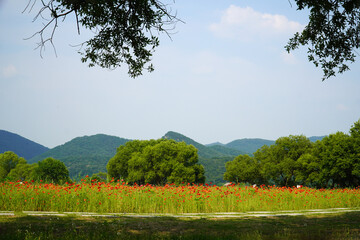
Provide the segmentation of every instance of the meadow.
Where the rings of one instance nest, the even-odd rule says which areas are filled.
[[[155,213],[164,214],[199,213],[235,212],[264,211],[299,210],[338,208],[360,208],[360,189],[320,189],[288,187],[262,186],[257,187],[232,185],[228,186],[204,185],[187,184],[179,186],[172,184],[163,186],[143,185],[129,185],[123,181],[99,182],[86,178],[77,183],[67,183],[60,185],[49,183],[19,182],[6,182],[0,183],[0,211],[42,211],[75,212],[116,213]]]
[[[57,216],[27,216],[24,211],[88,212],[99,213],[153,213],[162,214],[211,213],[223,213],[261,211],[299,211],[313,209],[342,208],[360,208],[360,189],[314,189],[308,188],[264,186],[255,187],[234,185],[226,186],[184,184],[179,186],[172,184],[163,186],[143,185],[128,185],[125,181],[98,182],[85,178],[78,182],[66,183],[61,185],[41,182],[6,182],[0,183],[0,211],[13,211],[17,214],[10,216],[0,216],[0,239],[158,239],[337,239],[360,239],[360,211],[353,212],[296,216],[249,217],[235,218],[215,218],[203,216],[192,218],[175,218],[170,215],[159,216],[155,218],[122,216],[112,217],[100,217],[75,215]]]

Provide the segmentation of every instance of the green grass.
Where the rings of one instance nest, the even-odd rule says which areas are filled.
[[[232,186],[228,187],[206,186],[191,185],[187,186],[174,186],[170,185],[162,186],[130,186],[118,183],[80,183],[60,185],[47,184],[15,183],[6,182],[0,184],[0,211],[44,211],[77,212],[118,213],[168,213],[172,214],[185,213],[243,212],[252,211],[308,210],[313,209],[342,208],[360,208],[360,189],[329,189],[293,188],[265,187],[259,188]]]
[[[290,239],[338,240],[347,239],[360,239],[360,211],[352,212],[324,214],[315,214],[299,216],[246,217],[236,218],[212,218],[210,213],[223,212],[274,211],[289,210],[303,211],[311,209],[344,208],[360,208],[360,189],[337,189],[283,188],[269,187],[253,188],[236,186],[226,187],[188,185],[190,186],[129,186],[124,183],[91,183],[83,181],[79,183],[60,185],[37,183],[0,183],[0,211],[16,211],[15,216],[0,216],[0,239],[155,239]],[[145,213],[172,214],[193,213],[198,214],[197,218],[154,217],[146,218],[123,216],[119,215],[113,218],[96,217],[92,216],[82,217],[76,214],[65,216],[26,216],[23,211],[89,212],[102,213]]]
[[[173,218],[169,217],[149,218],[132,218],[126,217],[112,218],[86,217],[21,216],[23,215],[7,216],[0,216],[0,239],[70,239],[256,239],[304,239],[325,240],[360,239],[360,212],[349,212],[351,213],[333,214],[325,215],[264,217],[260,218],[214,219],[209,218],[197,219]]]

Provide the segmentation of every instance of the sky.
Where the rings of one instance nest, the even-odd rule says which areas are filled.
[[[130,78],[127,73],[127,65],[115,70],[103,69],[99,67],[90,68],[81,61],[75,46],[91,35],[84,30],[79,37],[73,15],[59,24],[54,37],[55,53],[51,45],[47,46],[42,56],[34,49],[39,40],[38,36],[24,41],[41,28],[42,21],[31,22],[40,6],[35,4],[34,11],[22,13],[28,1],[0,0],[0,129],[12,132],[51,148],[64,143],[76,137],[101,133],[131,139],[159,139],[169,131],[178,132],[203,144],[218,142],[226,143],[243,138],[260,138],[273,140],[288,135],[322,136],[341,131],[347,133],[355,121],[360,119],[360,59],[350,65],[351,70],[322,82],[322,69],[307,61],[306,46],[287,54],[284,48],[289,38],[307,24],[307,11],[299,11],[287,1],[249,0],[234,1],[225,0],[169,1],[171,9],[184,23],[178,22],[170,37],[160,35],[160,44],[153,56],[154,72],[144,74],[136,79]]]

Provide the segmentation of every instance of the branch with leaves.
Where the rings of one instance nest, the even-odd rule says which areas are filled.
[[[65,20],[66,16],[70,14],[75,14],[78,32],[80,35],[80,27],[94,31],[94,36],[90,39],[80,44],[79,53],[82,55],[81,62],[88,62],[89,68],[97,65],[105,68],[114,69],[124,64],[128,65],[128,74],[134,78],[142,74],[144,69],[150,72],[154,70],[151,60],[152,55],[155,49],[159,44],[159,33],[166,33],[169,37],[177,22],[180,21],[175,15],[171,14],[171,8],[167,5],[157,0],[52,0],[30,0],[24,11],[32,11],[37,2],[41,2],[41,7],[34,19],[34,22],[40,18],[45,22],[43,28],[27,39],[32,38],[38,35],[40,38],[37,48],[40,48],[40,55],[44,51],[47,43],[49,43],[55,48],[53,41],[54,34],[59,23],[59,19]],[[52,27],[50,35],[46,37],[45,30]],[[51,16],[48,20],[44,15]]]
[[[326,0],[322,1],[306,0],[295,0],[299,11],[306,8],[310,9],[309,22],[305,28],[301,33],[297,33],[289,41],[285,48],[289,52],[297,48],[301,45],[310,45],[308,49],[308,58],[310,62],[313,62],[316,67],[321,66],[324,74],[322,80],[324,80],[336,75],[336,72],[342,73],[350,69],[348,63],[355,62],[356,55],[360,54],[356,51],[360,44],[360,0]]]

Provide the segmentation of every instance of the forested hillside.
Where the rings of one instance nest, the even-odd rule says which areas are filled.
[[[236,156],[240,154],[244,154],[247,153],[247,152],[229,148],[220,145],[208,147],[193,140],[179,133],[174,132],[172,131],[168,131],[163,137],[163,138],[168,139],[172,139],[179,142],[183,141],[184,142],[192,145],[198,149],[198,153],[199,157],[207,158],[211,158],[229,156]]]
[[[228,149],[233,149],[251,155],[255,152],[260,148],[265,145],[269,146],[275,144],[275,142],[276,141],[257,138],[243,138],[245,139],[241,139],[235,140],[229,143],[225,144],[218,142],[217,142],[205,145],[208,147],[214,148],[225,147]],[[312,142],[316,142],[317,140],[321,140],[326,136],[313,136],[308,138]]]
[[[247,138],[243,139],[235,140],[225,145],[226,147],[234,149],[245,152],[251,154],[252,154],[260,148],[265,145],[271,145],[275,143],[275,141],[262,139],[256,138],[252,139],[248,139]]]
[[[228,148],[224,146],[218,145],[208,146],[208,147],[197,142],[179,133],[170,131],[162,138],[168,139],[172,139],[179,142],[184,142],[192,145],[198,149],[199,163],[203,165],[205,169],[206,182],[212,182],[217,184],[221,184],[225,182],[223,179],[223,175],[225,172],[225,163],[233,160],[237,156],[241,154],[247,154],[247,152],[243,152],[235,149]]]
[[[131,140],[102,134],[90,136],[78,137],[64,144],[49,150],[48,148],[17,135],[4,131],[0,131],[0,152],[8,151],[12,151],[29,161],[27,163],[33,163],[44,159],[50,157],[60,160],[68,167],[70,173],[70,177],[74,178],[80,175],[91,175],[95,173],[106,171],[106,165],[111,158],[116,154],[116,149],[120,146]],[[227,144],[217,143],[206,145],[201,144],[179,133],[170,131],[162,137],[166,139],[171,139],[193,145],[198,151],[199,159],[199,163],[203,165],[205,169],[206,182],[212,182],[216,184],[220,184],[224,183],[223,176],[225,172],[225,164],[241,154],[247,154],[251,156],[253,152],[265,145],[272,145],[275,141],[260,139],[241,139],[233,141]],[[324,137],[310,137],[311,141],[321,140]]]
[[[130,140],[126,139],[102,134],[99,134],[91,136],[78,137],[62,145],[56,147],[48,151],[29,160],[28,163],[33,163],[46,158],[51,157],[63,161],[68,168],[70,173],[70,177],[74,177],[79,175],[90,175],[102,171],[106,171],[106,165],[110,158],[114,156],[118,147]]]
[[[7,151],[11,151],[17,154],[17,155],[26,159],[28,159],[32,158],[49,150],[48,148],[23,137],[17,134],[12,133],[4,130],[0,130],[0,153],[2,153]]]

